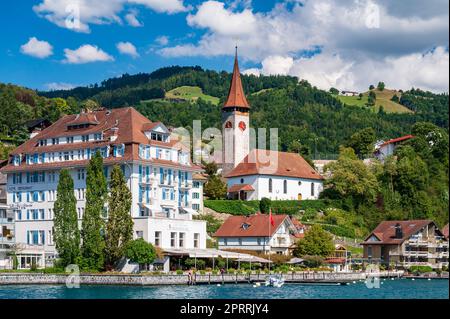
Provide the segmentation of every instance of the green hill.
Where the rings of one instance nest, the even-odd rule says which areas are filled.
[[[201,88],[196,86],[182,86],[171,90],[165,93],[165,99],[173,99],[175,100],[180,99],[188,101],[196,101],[200,98],[206,101],[210,102],[215,105],[219,104],[220,99],[216,97],[204,94]]]
[[[377,89],[373,89],[376,95],[376,102],[374,107],[370,107],[374,112],[378,112],[380,106],[383,106],[384,111],[388,113],[413,113],[413,111],[402,105],[391,100],[394,95],[397,95],[400,99],[402,94],[398,91],[394,90],[384,89],[382,92]],[[368,97],[368,92],[364,92],[362,99],[358,96],[343,96],[339,95],[338,98],[341,102],[347,105],[358,106],[363,107],[367,107]]]

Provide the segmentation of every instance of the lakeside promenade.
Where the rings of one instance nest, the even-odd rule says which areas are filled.
[[[191,277],[187,274],[132,275],[128,274],[81,274],[78,276],[62,274],[43,274],[37,273],[33,274],[27,273],[4,273],[0,275],[0,285],[6,285],[17,284],[21,285],[48,284],[64,284],[72,282],[79,279],[79,284],[98,285],[140,285],[144,286],[151,285],[185,285],[194,284],[198,285],[205,284],[249,283],[264,282],[268,275],[264,273],[240,274],[195,274]],[[405,274],[401,271],[386,271],[384,272],[371,273],[359,272],[338,273],[326,272],[297,272],[281,274],[286,283],[334,284],[344,284],[367,279],[368,278],[401,278]]]

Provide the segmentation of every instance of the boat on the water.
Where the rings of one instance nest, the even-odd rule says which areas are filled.
[[[279,275],[270,275],[272,276],[268,276],[267,280],[266,278],[265,286],[270,286],[279,288],[283,286],[284,284],[284,279]]]

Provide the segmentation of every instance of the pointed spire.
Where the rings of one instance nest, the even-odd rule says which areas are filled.
[[[227,100],[222,108],[233,107],[250,108],[249,104],[246,99],[244,92],[240,75],[240,72],[238,63],[238,59],[237,46],[236,47],[235,58],[232,79],[228,96]]]

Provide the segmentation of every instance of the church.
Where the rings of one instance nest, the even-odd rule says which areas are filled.
[[[222,134],[223,142],[222,163],[222,173],[227,181],[227,191],[229,199],[252,200],[260,200],[265,197],[274,200],[293,200],[318,199],[319,195],[323,188],[323,178],[300,154],[268,150],[256,149],[250,149],[250,106],[245,95],[242,84],[238,62],[237,49],[236,52],[233,73],[228,97],[222,108]]]

